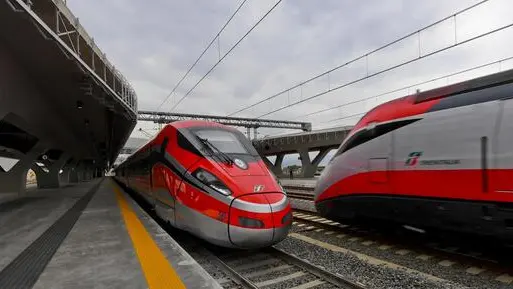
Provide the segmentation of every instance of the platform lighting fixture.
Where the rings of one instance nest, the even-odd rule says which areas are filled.
[[[79,100],[79,102],[78,100],[76,104],[77,108],[78,109],[82,109],[83,107],[83,102]]]

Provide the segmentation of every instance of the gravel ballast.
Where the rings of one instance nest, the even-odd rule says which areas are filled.
[[[353,281],[362,283],[369,288],[436,288],[466,288],[465,286],[449,282],[442,283],[429,280],[425,278],[399,270],[392,269],[381,266],[377,266],[369,264],[359,259],[355,255],[335,252],[292,238],[288,238],[276,246],[276,247],[306,260],[316,265],[321,266],[330,271],[341,275]]]
[[[472,275],[465,272],[468,267],[457,263],[449,267],[444,267],[437,264],[442,260],[434,257],[426,261],[416,258],[419,253],[411,252],[405,255],[401,255],[396,253],[402,247],[393,247],[387,250],[380,250],[377,245],[366,246],[362,244],[363,239],[358,242],[351,242],[347,241],[348,237],[344,238],[337,238],[336,234],[330,235],[325,235],[324,231],[318,233],[314,231],[302,232],[299,227],[298,232],[312,238],[357,252],[362,253],[380,259],[384,260],[429,274],[441,278],[456,282],[464,286],[468,286],[472,288],[495,288],[499,289],[508,288],[512,288],[512,285],[504,284],[493,279],[499,274],[489,274],[485,272],[478,275]]]

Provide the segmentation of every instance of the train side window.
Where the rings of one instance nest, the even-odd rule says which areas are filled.
[[[344,144],[335,155],[336,156],[343,153],[348,150],[371,140],[392,131],[417,121],[421,119],[409,119],[403,120],[378,125],[375,127],[370,129],[366,129],[362,130],[355,134],[346,142]]]

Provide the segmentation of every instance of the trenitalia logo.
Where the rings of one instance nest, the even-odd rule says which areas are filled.
[[[254,189],[255,194],[256,192],[260,192],[264,190],[264,185],[256,185],[255,184]]]
[[[411,152],[408,156],[408,158],[405,163],[406,166],[413,166],[417,164],[419,159],[421,155],[422,157],[422,152]]]

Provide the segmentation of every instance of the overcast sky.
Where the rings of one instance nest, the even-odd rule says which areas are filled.
[[[343,63],[478,2],[480,0],[432,0],[428,1],[388,0],[349,1],[333,0],[284,0],[213,72],[174,110],[180,112],[226,115],[331,68]],[[111,62],[125,75],[137,92],[140,109],[155,110],[239,4],[242,0],[189,0],[185,1],[163,0],[90,0],[86,1],[68,0],[68,5]],[[376,98],[305,118],[307,113],[379,94],[391,90],[503,58],[512,56],[513,28],[506,30],[423,59],[385,74],[366,80],[265,117],[276,119],[299,119],[313,122],[314,128],[354,124],[359,118],[334,119],[365,112],[380,103],[413,92],[415,88]],[[455,33],[453,18],[422,33],[399,43],[304,87],[287,94],[236,115],[240,116],[255,117],[297,100],[358,78],[368,73],[373,73],[418,56],[419,50],[424,55],[454,43]],[[219,58],[276,2],[268,0],[249,0],[220,37],[220,47],[214,45],[161,110],[168,111]],[[456,17],[456,39],[461,41],[513,21],[513,0],[491,0],[487,3]],[[459,76],[418,87],[423,90],[479,75],[483,75],[513,67],[513,60]],[[153,134],[154,123],[138,124]],[[262,135],[280,133],[284,131],[261,129]],[[134,136],[145,136],[135,130]]]

